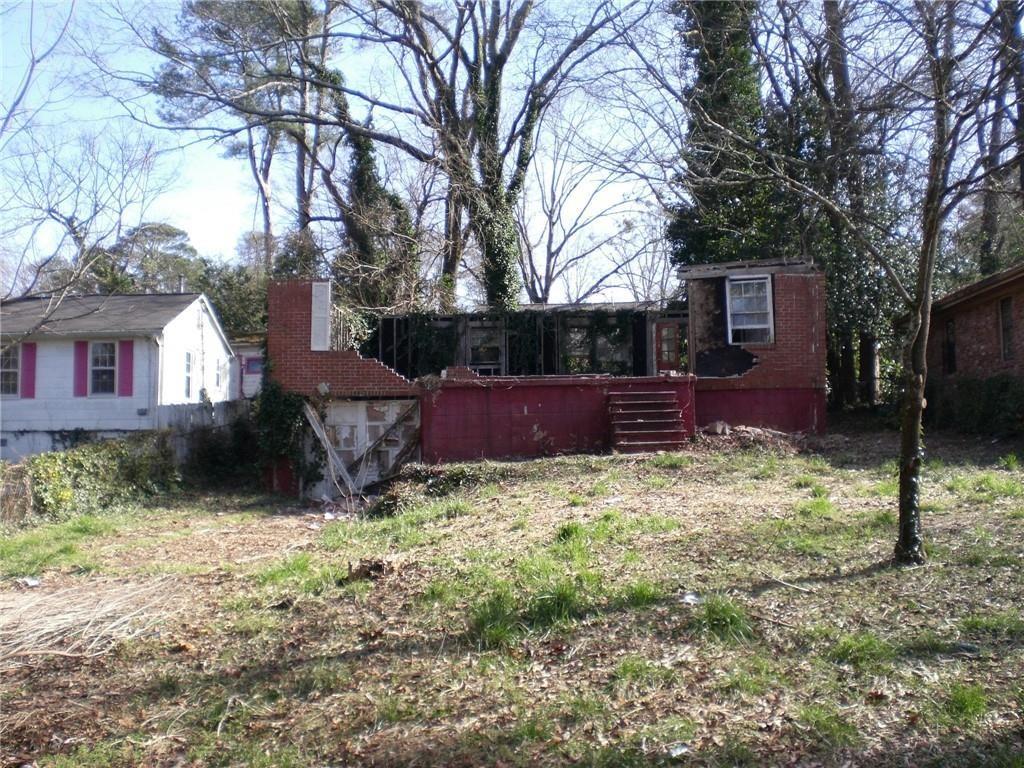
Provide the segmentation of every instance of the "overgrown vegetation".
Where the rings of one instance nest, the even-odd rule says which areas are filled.
[[[933,566],[909,571],[889,568],[892,503],[871,493],[892,474],[872,436],[823,456],[693,448],[666,463],[664,457],[570,457],[518,463],[412,467],[392,489],[396,507],[386,514],[326,521],[321,511],[270,515],[281,503],[222,494],[183,501],[171,495],[154,506],[34,527],[0,546],[0,571],[7,576],[36,575],[42,588],[5,591],[5,600],[44,595],[52,582],[88,588],[172,577],[176,613],[145,636],[89,662],[57,657],[3,676],[5,746],[36,755],[41,765],[128,765],[188,762],[205,765],[417,764],[474,765],[826,765],[1016,765],[1024,631],[1020,497],[1002,491],[979,505],[976,493],[993,493],[985,477],[1012,478],[999,460],[1016,446],[934,441],[925,474]],[[77,690],[103,691],[104,701],[82,700],[72,712],[60,707]],[[52,739],[71,727],[79,742]]]
[[[29,457],[16,467],[4,465],[1,521],[8,524],[17,524],[35,519],[56,521],[103,511],[117,504],[174,488],[180,480],[166,433],[157,432],[81,445],[64,451],[48,452]]]

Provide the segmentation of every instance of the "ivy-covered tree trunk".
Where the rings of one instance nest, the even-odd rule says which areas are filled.
[[[909,357],[905,366],[904,390],[901,423],[901,444],[899,470],[899,510],[898,537],[894,554],[896,562],[902,564],[924,564],[925,556],[920,517],[920,490],[923,455],[922,427],[924,404],[924,391],[927,374],[925,359],[925,350],[928,327],[926,316],[910,345]]]
[[[490,205],[486,203],[477,207],[475,218],[477,235],[481,246],[484,284],[488,307],[504,312],[513,311],[518,307],[520,280],[518,261],[520,253],[520,245],[513,211],[510,206],[501,203]]]

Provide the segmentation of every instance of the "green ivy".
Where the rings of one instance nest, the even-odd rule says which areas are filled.
[[[265,379],[259,395],[254,402],[254,416],[260,453],[266,460],[286,459],[290,460],[300,478],[306,481],[314,481],[322,477],[319,469],[321,456],[315,455],[311,461],[306,452],[308,426],[304,412],[305,398],[295,392],[288,392],[277,382]],[[314,451],[319,447],[319,443],[314,442]]]
[[[180,480],[166,433],[159,432],[87,444],[69,450],[44,453],[27,458],[24,462],[31,489],[33,514],[46,519],[59,520],[82,514],[99,512],[113,504],[146,496],[174,487]]]

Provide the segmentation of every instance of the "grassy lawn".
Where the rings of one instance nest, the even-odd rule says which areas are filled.
[[[694,447],[677,455],[558,458],[524,463],[461,465],[414,473],[391,490],[382,516],[335,520],[270,499],[239,495],[186,497],[14,533],[0,541],[0,594],[9,599],[90,585],[169,583],[164,614],[147,631],[97,657],[48,657],[0,670],[0,761],[57,766],[178,765],[247,766],[368,765],[926,765],[1024,766],[1024,477],[1021,448],[951,437],[931,440],[924,492],[928,566],[904,571],[887,567],[895,534],[894,435],[852,433],[828,439],[818,451]],[[17,590],[13,579],[29,574],[42,580],[38,590]]]

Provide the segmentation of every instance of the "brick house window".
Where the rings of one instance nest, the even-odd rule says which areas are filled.
[[[770,276],[736,279],[729,279],[726,283],[728,330],[728,339],[730,344],[761,343],[770,343],[774,340],[771,283]]]
[[[947,320],[945,331],[945,341],[944,368],[946,374],[952,374],[956,372],[956,354],[955,323],[953,319]]]
[[[20,364],[20,346],[14,345],[0,353],[0,395],[19,395]]]
[[[500,375],[502,371],[501,359],[502,355],[502,342],[499,326],[479,326],[470,328],[470,348],[469,367],[480,375]]]
[[[90,346],[90,391],[92,395],[115,394],[116,390],[116,355],[117,345],[113,342],[92,342]]]
[[[999,307],[1000,335],[1002,360],[1011,360],[1013,356],[1013,313],[1012,298],[1007,297],[1000,300]]]

